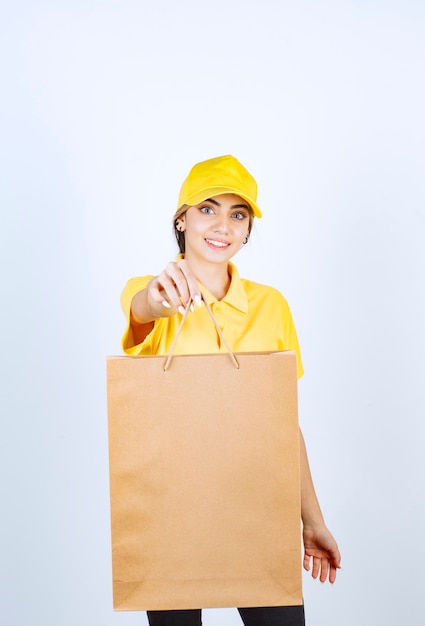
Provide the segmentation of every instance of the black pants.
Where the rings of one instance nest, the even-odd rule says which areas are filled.
[[[243,622],[247,626],[304,626],[305,623],[303,606],[288,606],[286,607],[272,607],[242,608],[238,609]],[[148,611],[148,618],[150,626],[201,626],[201,610],[177,610],[173,611]]]

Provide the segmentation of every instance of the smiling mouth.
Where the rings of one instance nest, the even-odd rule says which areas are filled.
[[[211,239],[205,239],[206,243],[217,248],[223,249],[228,247],[231,244],[223,242]]]

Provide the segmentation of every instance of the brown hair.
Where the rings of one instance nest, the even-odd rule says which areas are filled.
[[[179,217],[185,213],[189,206],[184,204],[179,208],[177,210],[173,218],[173,225],[175,237],[181,254],[184,254],[185,250],[185,237],[184,232],[179,231],[176,224]]]

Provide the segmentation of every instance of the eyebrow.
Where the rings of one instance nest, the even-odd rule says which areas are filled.
[[[248,210],[250,209],[249,205],[247,204],[236,204],[231,206],[231,209],[240,208],[244,208]],[[205,201],[211,202],[217,206],[221,206],[221,203],[220,203],[212,198],[207,198]]]

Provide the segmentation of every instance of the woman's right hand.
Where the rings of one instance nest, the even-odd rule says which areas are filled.
[[[201,305],[201,295],[196,278],[186,261],[182,259],[178,261],[168,263],[165,269],[157,276],[151,280],[146,289],[140,292],[134,297],[131,308],[133,319],[140,324],[145,324],[161,317],[170,317],[178,312],[183,313],[189,299],[193,299],[197,305]]]

